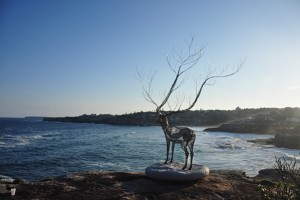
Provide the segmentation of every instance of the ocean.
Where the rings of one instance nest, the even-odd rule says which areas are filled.
[[[34,118],[0,118],[0,179],[10,180],[19,178],[28,181],[35,181],[40,180],[46,177],[62,175],[77,171],[88,170],[118,171],[125,172],[143,172],[147,166],[157,162],[165,161],[166,151],[165,139],[161,128],[157,126],[116,126],[100,124],[88,124],[52,122],[43,122],[42,119]],[[275,157],[280,157],[284,156],[288,159],[295,157],[300,162],[299,150],[282,148],[278,148],[271,145],[263,146],[247,142],[247,140],[273,138],[273,135],[241,134],[218,132],[202,132],[207,127],[190,127],[195,130],[197,136],[194,148],[194,163],[206,165],[212,170],[223,169],[235,169],[245,171],[248,176],[253,176],[257,175],[259,170],[266,168],[272,168],[275,164]],[[184,153],[180,146],[176,144],[174,161],[184,162]]]

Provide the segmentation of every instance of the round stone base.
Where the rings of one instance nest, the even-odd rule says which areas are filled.
[[[174,163],[166,163],[168,164],[160,163],[156,163],[147,167],[145,170],[145,174],[149,177],[155,179],[167,181],[187,181],[198,180],[208,175],[209,175],[209,169],[207,166],[194,164],[193,163],[192,170],[182,170],[183,164],[176,162]]]

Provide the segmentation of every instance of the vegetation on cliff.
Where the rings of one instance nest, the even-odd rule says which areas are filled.
[[[270,108],[248,109],[242,109],[238,107],[234,110],[201,110],[189,111],[181,113],[171,116],[169,120],[175,125],[202,126],[208,126],[217,125],[231,121],[236,120],[247,120],[256,119],[256,123],[262,120],[266,121],[267,120],[271,121],[282,122],[290,120],[299,120],[300,124],[300,108]],[[85,114],[80,116],[72,117],[60,117],[44,118],[44,121],[75,122],[76,123],[97,123],[101,124],[122,125],[139,125],[143,126],[154,125],[159,125],[158,118],[155,112],[142,112],[138,112],[120,115],[102,114],[98,115],[94,114],[88,115]]]

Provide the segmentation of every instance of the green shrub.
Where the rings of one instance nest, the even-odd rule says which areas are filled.
[[[14,180],[13,183],[14,184],[24,184],[26,182],[22,179],[18,178]]]
[[[278,158],[278,160],[276,157],[276,164],[274,168],[275,168],[279,175],[279,181],[273,187],[269,186],[259,186],[259,189],[261,193],[262,197],[263,200],[299,200],[300,198],[300,170],[299,166],[297,169],[296,163],[297,163],[295,158],[293,159],[289,162],[283,157],[282,159]]]
[[[50,176],[48,176],[44,178],[40,181],[43,182],[50,181],[54,180],[54,177]]]

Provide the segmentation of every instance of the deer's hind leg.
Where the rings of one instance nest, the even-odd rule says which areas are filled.
[[[190,155],[190,167],[187,169],[191,170],[192,168],[193,158],[194,154],[193,149],[193,145],[191,145],[190,147],[189,145]]]
[[[190,152],[190,165],[189,170],[193,169],[192,168],[193,158],[194,154],[193,150],[194,144],[196,137],[195,135],[190,142],[189,141],[188,145]]]
[[[169,153],[170,141],[168,140],[166,140],[167,149],[166,150],[166,159],[164,163],[165,164],[167,164]],[[173,159],[173,156],[172,157]]]

